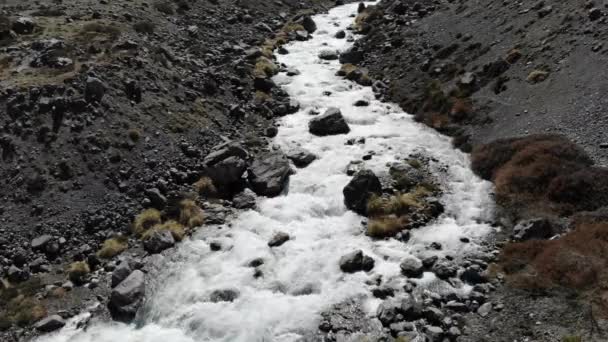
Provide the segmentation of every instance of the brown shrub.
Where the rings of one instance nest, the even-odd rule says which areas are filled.
[[[113,257],[125,251],[128,247],[128,239],[123,236],[116,237],[105,240],[101,248],[97,253],[100,258],[104,258],[108,259]]]
[[[152,209],[147,209],[138,215],[136,217],[134,221],[133,228],[134,233],[138,236],[142,235],[148,230],[154,226],[161,223],[161,213],[156,209],[150,208]]]
[[[577,210],[593,210],[608,205],[608,169],[604,168],[593,167],[580,170],[576,172],[561,175],[553,179],[549,185],[547,192],[548,197],[553,201],[560,203],[565,203],[572,206]]]
[[[529,289],[550,288],[558,286],[579,290],[592,289],[600,282],[607,280],[608,274],[606,270],[608,263],[608,222],[589,224],[580,224],[575,229],[558,240],[544,241],[531,241],[509,244],[503,249],[501,257],[501,266],[510,278],[512,284]]]
[[[407,226],[407,222],[403,217],[389,216],[383,216],[370,219],[367,225],[367,233],[370,237],[379,238],[391,237],[404,230]]]

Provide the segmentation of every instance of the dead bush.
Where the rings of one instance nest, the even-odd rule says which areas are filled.
[[[561,175],[553,179],[549,185],[547,192],[549,198],[553,201],[570,205],[576,210],[593,210],[608,205],[608,169],[595,167],[583,169],[569,174]]]
[[[391,237],[404,230],[407,226],[407,221],[402,217],[397,217],[393,215],[389,216],[376,217],[370,220],[367,225],[367,233],[370,237],[379,238]]]

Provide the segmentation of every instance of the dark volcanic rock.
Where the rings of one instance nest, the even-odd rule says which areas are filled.
[[[109,305],[110,312],[111,312],[115,320],[129,321],[134,318],[143,298],[145,291],[144,273],[139,270],[135,270],[124,280],[112,290]]]
[[[286,184],[289,175],[291,171],[289,161],[285,154],[279,151],[274,151],[258,155],[248,170],[249,174],[248,177],[254,191],[259,195],[272,197],[280,194],[283,190]]]
[[[401,270],[402,274],[408,277],[414,278],[418,278],[422,276],[424,267],[422,263],[419,259],[412,257],[408,257],[402,261],[400,265]]]
[[[350,129],[343,116],[341,112],[338,108],[329,108],[324,114],[316,117],[312,119],[309,123],[309,129],[310,133],[320,136],[343,134],[349,133]]]
[[[536,218],[520,222],[514,227],[513,232],[513,238],[519,241],[535,239],[545,239],[549,238],[554,234],[552,222],[550,220],[542,218]]]
[[[342,256],[339,262],[340,268],[343,272],[350,273],[361,271],[369,271],[373,268],[375,263],[372,257],[362,254],[364,253],[360,250]]]
[[[278,232],[272,237],[268,243],[269,248],[270,247],[278,247],[282,245],[289,240],[290,240],[290,238],[289,234],[282,232]]]
[[[318,157],[312,153],[302,148],[296,148],[288,153],[287,156],[294,164],[296,167],[301,168],[308,166],[311,163]]]
[[[34,329],[44,332],[50,332],[61,328],[65,325],[65,321],[61,316],[57,315],[51,315],[41,320],[34,325]]]
[[[380,181],[376,175],[370,170],[362,170],[357,172],[353,178],[343,190],[344,202],[347,208],[356,212],[362,215],[366,215],[367,211],[367,203],[370,197],[375,194],[380,194],[382,191],[382,186]]]

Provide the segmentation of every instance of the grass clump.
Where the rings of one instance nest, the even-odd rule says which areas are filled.
[[[545,71],[539,70],[534,70],[528,75],[527,80],[528,83],[534,84],[539,83],[547,79],[549,75],[549,73]]]
[[[186,227],[190,228],[194,228],[199,226],[204,223],[204,214],[202,209],[197,205],[195,201],[189,199],[185,199],[180,202],[180,206],[179,223]]]
[[[156,209],[150,208],[152,209],[147,209],[143,211],[143,212],[136,216],[133,226],[133,231],[137,236],[141,236],[148,230],[154,226],[159,224],[162,222],[161,217],[161,213]]]
[[[560,340],[563,342],[583,342],[583,340],[581,336],[565,336]]]
[[[152,236],[156,232],[165,231],[169,231],[173,237],[175,241],[182,241],[186,234],[184,226],[178,222],[173,220],[170,220],[162,224],[157,225],[153,227],[147,231],[142,235],[142,240],[146,240]]]
[[[141,138],[141,132],[139,129],[133,128],[131,129],[129,129],[127,133],[130,140],[134,142],[138,142]]]
[[[398,233],[406,229],[407,225],[406,219],[402,217],[398,217],[394,216],[383,216],[377,217],[370,219],[367,225],[367,234],[372,237],[377,238],[382,238],[395,236]]]
[[[285,24],[281,30],[283,32],[288,34],[291,33],[298,31],[306,31],[303,25],[301,24],[290,21],[286,24]]]
[[[0,331],[5,330],[14,325],[27,326],[45,317],[47,313],[45,307],[34,297],[39,290],[43,287],[39,278],[33,277],[26,281],[15,285],[0,283]]]
[[[125,251],[128,247],[128,238],[121,236],[116,237],[105,240],[101,248],[97,253],[100,258],[109,259]]]
[[[76,284],[80,284],[84,283],[86,277],[91,271],[89,265],[84,261],[79,261],[73,263],[69,265],[67,271],[68,277],[72,282]]]
[[[253,73],[255,77],[268,78],[273,76],[277,74],[279,70],[278,66],[270,59],[266,57],[262,56],[256,60],[256,62]]]
[[[81,32],[84,35],[106,35],[112,38],[116,38],[120,36],[121,30],[117,25],[113,24],[108,24],[101,22],[91,22],[83,25]]]
[[[196,190],[199,195],[208,197],[215,196],[217,193],[217,189],[214,184],[211,178],[204,176],[206,177],[201,177],[197,182],[193,184],[194,189]]]

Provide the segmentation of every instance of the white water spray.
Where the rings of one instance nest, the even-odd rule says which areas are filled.
[[[143,314],[136,326],[114,323],[93,325],[84,332],[71,327],[40,339],[45,342],[203,342],[296,341],[305,334],[317,329],[321,313],[332,305],[356,296],[368,298],[366,307],[372,310],[377,302],[372,298],[367,280],[380,276],[384,281],[403,282],[399,267],[400,260],[409,255],[426,256],[430,254],[460,256],[479,248],[475,242],[483,239],[491,230],[485,222],[492,217],[491,185],[470,172],[468,156],[452,148],[449,139],[418,123],[396,106],[375,100],[372,90],[335,76],[340,67],[338,61],[321,61],[318,57],[320,50],[331,49],[343,51],[353,45],[346,40],[334,38],[336,32],[349,26],[358,5],[350,4],[333,9],[327,14],[314,16],[318,29],[312,40],[287,44],[290,54],[278,56],[279,62],[299,70],[301,74],[291,77],[281,74],[274,79],[301,105],[301,110],[280,120],[280,130],[274,142],[285,150],[300,146],[316,154],[318,159],[291,177],[288,195],[258,199],[258,209],[241,213],[232,223],[231,228],[204,227],[192,238],[179,246],[177,262],[167,262],[166,271],[157,278],[153,291],[149,290]],[[446,190],[441,200],[446,210],[442,216],[427,226],[412,231],[412,239],[406,244],[395,240],[374,240],[364,235],[360,217],[344,208],[342,190],[351,178],[344,173],[349,161],[359,160],[370,151],[375,151],[375,156],[364,164],[375,172],[385,171],[387,163],[401,160],[412,153],[422,153],[448,166],[442,185]],[[311,108],[321,112],[330,107],[339,107],[352,129],[348,135],[317,137],[308,132]],[[375,258],[373,271],[347,274],[341,272],[338,263],[341,256],[358,249]],[[212,303],[209,294],[216,289],[235,289],[240,296],[232,302]],[[269,248],[267,242],[278,231],[286,232],[293,238],[278,248]],[[246,265],[255,258],[263,258],[263,277],[254,278],[254,269]],[[219,240],[224,247],[220,252],[210,251],[209,240]],[[346,139],[366,137],[365,144],[345,146]],[[431,242],[441,242],[443,251],[430,251],[425,248]],[[354,107],[354,102],[362,98],[370,102],[368,107]],[[420,284],[431,283],[435,277],[427,272]],[[463,244],[460,237],[468,237],[473,243]]]

